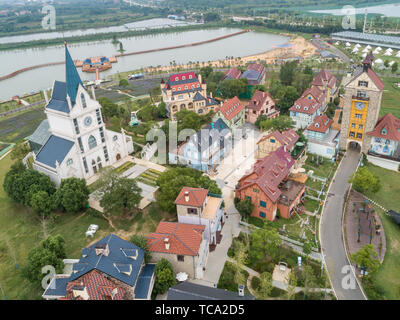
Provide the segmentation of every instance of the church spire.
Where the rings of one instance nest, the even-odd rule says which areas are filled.
[[[66,73],[66,77],[67,93],[70,98],[72,103],[75,104],[76,100],[76,97],[79,84],[83,85],[83,84],[77,71],[74,62],[71,57],[66,43],[65,41],[65,51]]]

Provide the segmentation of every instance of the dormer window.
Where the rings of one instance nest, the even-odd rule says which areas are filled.
[[[189,79],[192,79],[192,75],[189,75]]]
[[[368,87],[368,82],[366,81],[359,81],[358,85],[361,87]]]
[[[175,81],[178,81],[180,79],[177,77],[175,77]]]
[[[175,90],[177,89],[173,88],[173,92],[177,91]]]
[[[308,107],[304,107],[304,110],[307,111],[308,109]]]
[[[387,130],[385,128],[381,131],[382,135],[387,135]]]
[[[316,123],[315,126],[317,128],[321,127],[320,126],[319,123]]]
[[[298,109],[300,109],[300,106],[298,105],[295,107]]]
[[[200,84],[197,84],[197,88],[201,87],[200,86]]]
[[[186,77],[184,76],[182,76],[182,80],[186,80]]]
[[[83,93],[80,95],[81,99],[82,108],[86,108],[87,106],[84,94]]]

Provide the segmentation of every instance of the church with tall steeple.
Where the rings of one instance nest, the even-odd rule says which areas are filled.
[[[56,185],[60,184],[62,179],[73,177],[88,179],[97,173],[101,168],[111,165],[127,156],[133,152],[133,143],[131,137],[127,136],[122,129],[122,133],[107,130],[103,121],[100,104],[96,100],[93,86],[90,94],[85,88],[77,71],[67,47],[65,45],[66,82],[54,81],[51,98],[46,100],[45,113],[47,117],[31,137],[29,142],[34,153],[34,159],[33,168],[49,176]]]

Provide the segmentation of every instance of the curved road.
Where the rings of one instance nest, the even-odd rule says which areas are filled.
[[[346,192],[350,186],[348,182],[349,177],[355,172],[361,155],[358,151],[349,149],[346,153],[337,171],[335,178],[331,185],[321,219],[320,234],[320,240],[325,261],[331,282],[338,299],[343,300],[366,300],[356,280],[352,277],[354,285],[349,289],[342,285],[342,280],[349,278],[350,270],[342,268],[349,265],[343,241],[342,228],[342,216],[344,207]]]

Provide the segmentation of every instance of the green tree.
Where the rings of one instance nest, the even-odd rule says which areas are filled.
[[[368,273],[369,276],[373,276],[378,270],[380,265],[380,261],[379,261],[377,252],[375,250],[374,245],[370,244],[368,244],[363,246],[360,250],[355,253],[351,255],[352,260],[359,266],[362,268],[365,268]]]
[[[260,127],[262,131],[266,131],[270,130],[274,131],[277,130],[281,132],[282,132],[289,129],[294,127],[294,121],[288,116],[282,116],[272,119],[268,119],[260,122]]]
[[[87,187],[85,179],[81,179],[74,177],[62,180],[60,186],[57,190],[54,196],[55,200],[55,205],[63,211],[68,213],[72,213],[77,212],[87,207],[88,203],[89,195],[89,191]]]
[[[264,259],[267,255],[274,259],[278,256],[278,251],[282,244],[282,241],[277,231],[276,230],[265,225],[265,227],[261,229],[257,229],[252,232],[250,236],[252,247],[250,254],[257,259]]]
[[[264,300],[268,299],[270,295],[273,288],[272,281],[272,274],[268,272],[264,272],[260,274],[260,285],[258,289],[257,290],[257,295],[259,299],[263,299]]]
[[[101,109],[102,113],[104,119],[108,120],[115,116],[118,116],[119,114],[118,105],[117,105],[114,103],[108,98],[104,97],[100,97],[98,100],[98,101],[102,107]]]
[[[378,176],[373,175],[368,169],[367,167],[362,167],[358,169],[356,173],[352,175],[349,181],[351,183],[353,183],[353,188],[357,191],[361,193],[366,193],[371,192],[375,193],[379,191],[381,187],[381,184]]]
[[[236,204],[236,208],[239,212],[243,218],[248,218],[253,211],[254,209],[254,205],[251,201],[250,199],[246,199],[242,201],[241,201]]]
[[[260,117],[259,115],[255,123],[256,128],[257,127],[260,128],[260,124],[263,120],[264,121],[268,120],[268,116],[264,115],[260,115]]]
[[[303,244],[303,250],[302,250],[305,255],[307,255],[311,254],[313,246],[312,242],[308,241]]]
[[[296,88],[297,92],[303,92],[308,88],[309,88],[313,80],[313,76],[312,75],[299,72],[297,72],[294,76],[293,82],[293,86]]]
[[[201,124],[201,117],[196,113],[192,111],[188,110],[182,110],[178,112],[177,112],[175,116],[176,116],[178,128],[178,132],[179,132],[184,129],[192,129],[196,131],[200,130]]]
[[[30,204],[32,208],[36,213],[45,217],[49,216],[52,211],[54,208],[54,203],[52,197],[50,197],[46,191],[40,191],[33,194],[30,201]]]
[[[200,69],[200,73],[201,75],[203,80],[205,81],[213,71],[212,65],[211,67],[210,65],[208,66],[203,67]]]
[[[12,150],[10,155],[12,160],[22,160],[30,151],[30,147],[28,143],[24,142],[17,144]]]
[[[244,80],[248,80],[246,79],[226,79],[221,82],[219,87],[220,89],[221,96],[224,98],[232,98],[246,93],[248,89],[248,86]]]
[[[116,172],[110,168],[105,168],[103,171],[99,180],[99,191],[102,195],[102,199],[100,201],[100,205],[104,208],[104,213],[108,216],[120,214],[124,211],[131,211],[137,208],[141,199],[141,188],[138,186],[136,180],[122,177]]]
[[[214,12],[208,12],[203,15],[204,22],[209,23],[207,22],[212,22],[219,21],[221,19],[219,14]]]
[[[333,119],[333,118],[335,114],[336,106],[334,102],[330,102],[328,103],[328,107],[326,113],[326,115],[329,117],[327,118]]]
[[[175,280],[172,264],[167,260],[163,258],[158,262],[157,263],[155,269],[156,280],[155,281],[153,290],[153,294],[162,294],[166,292],[171,286],[175,285],[177,281]]]
[[[392,73],[396,73],[398,69],[398,62],[396,62],[392,65],[391,69]]]
[[[153,105],[150,104],[141,108],[137,113],[137,115],[138,119],[144,122],[147,122],[158,119],[157,118],[159,113],[159,109]]]
[[[119,86],[125,88],[130,85],[129,84],[129,83],[127,79],[121,79],[119,82]]]
[[[385,60],[384,63],[384,65],[387,69],[389,66],[389,60]]]
[[[65,248],[65,240],[59,235],[55,236],[50,236],[40,242],[40,244],[36,247],[31,249],[28,254],[27,263],[25,267],[23,268],[22,273],[29,281],[38,285],[39,285],[41,281],[45,275],[42,272],[42,268],[48,265],[53,266],[57,273],[62,273],[64,266],[63,259],[67,258],[66,257]]]
[[[288,86],[283,89],[284,91],[283,97],[277,103],[281,112],[281,114],[287,114],[294,103],[299,97],[299,96],[298,92],[296,88],[292,86]]]
[[[149,263],[151,259],[151,255],[149,251],[148,250],[147,240],[146,237],[139,235],[134,235],[130,238],[130,242],[131,242],[139,247],[145,251],[145,263]]]
[[[295,272],[292,271],[289,276],[288,283],[287,291],[286,292],[286,296],[287,300],[292,300],[295,295],[295,288],[296,290],[298,280],[296,275]]]
[[[157,111],[159,119],[160,118],[167,118],[167,111],[165,102],[161,101],[157,107]]]
[[[296,74],[297,72],[297,62],[295,61],[289,61],[291,62],[287,62],[281,66],[279,77],[282,84],[288,86],[292,85],[293,82]]]
[[[304,265],[303,268],[302,273],[302,277],[304,284],[304,294],[307,296],[311,294],[312,293],[312,289],[317,287],[317,279],[314,273],[314,272],[313,268],[309,265]]]

